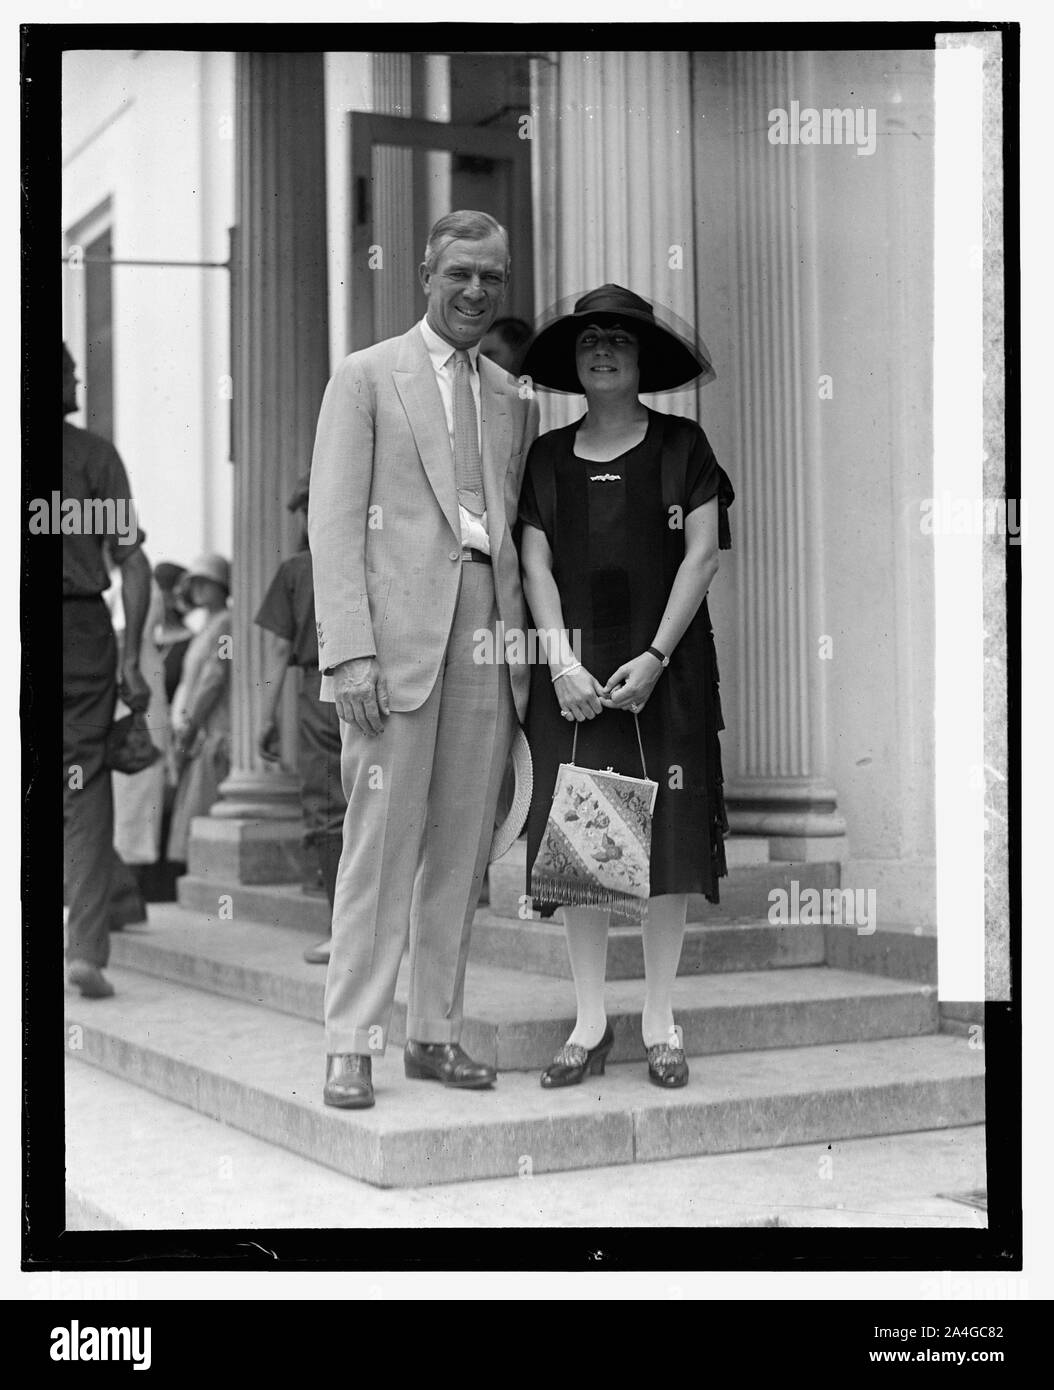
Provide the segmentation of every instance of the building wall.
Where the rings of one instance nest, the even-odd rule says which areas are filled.
[[[920,528],[920,502],[933,493],[932,369],[934,153],[933,54],[903,52],[813,53],[803,71],[802,101],[814,106],[873,108],[879,120],[875,152],[867,157],[837,146],[812,149],[818,194],[807,250],[815,258],[819,368],[832,376],[833,395],[820,409],[822,570],[827,630],[834,639],[834,660],[826,664],[829,770],[849,825],[851,858],[845,873],[855,886],[876,886],[886,920],[935,920],[934,603],[933,544]]]
[[[223,53],[83,51],[65,55],[63,82],[63,228],[69,230],[108,197],[113,214],[113,257],[189,261],[228,259],[228,229],[233,222],[233,57]],[[185,563],[206,548],[230,553],[232,480],[228,452],[228,273],[223,269],[113,267],[114,441],[128,468],[153,562],[173,558]],[[78,269],[64,268],[64,331],[76,355],[82,355]]]

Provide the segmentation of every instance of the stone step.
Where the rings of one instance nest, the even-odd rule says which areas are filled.
[[[243,884],[187,874],[177,880],[178,904],[192,912],[203,914],[223,925],[230,921],[251,921],[301,932],[315,940],[328,936],[330,928],[330,912],[327,898],[303,893],[299,884]],[[156,917],[155,904],[148,909],[151,922]]]
[[[751,919],[689,923],[686,929],[678,974],[686,975],[823,965],[825,961],[824,927],[817,925],[777,927]],[[564,924],[559,910],[552,918],[517,921],[481,908],[475,915],[470,957],[477,962],[571,979]],[[607,980],[642,979],[644,974],[642,931],[634,926],[612,926],[608,937]]]
[[[710,904],[712,921],[688,924],[679,973],[685,974],[772,968],[787,965],[815,965],[824,963],[824,929],[818,925],[773,927],[765,920],[721,918]],[[316,941],[329,934],[329,912],[326,900],[304,894],[298,885],[222,885],[188,875],[179,880],[179,905],[223,925],[230,921],[250,921],[300,932]],[[536,914],[526,920],[501,916],[482,905],[475,915],[471,952],[473,961],[571,978],[561,911],[546,920]],[[608,979],[643,978],[643,954],[640,929],[630,926],[612,927],[608,956]],[[155,905],[150,906],[151,921],[156,917]]]
[[[983,1125],[934,1131],[669,1160],[660,1167],[635,1164],[516,1177],[451,1183],[423,1188],[377,1189],[67,1056],[65,1070],[66,1228],[70,1230],[144,1230],[374,1228],[766,1226],[839,1224],[984,1229],[986,1213],[939,1195],[984,1188],[986,1175]]]
[[[884,923],[880,917],[878,929],[869,935],[833,926],[824,927],[825,955],[828,964],[844,969],[933,984],[937,984],[937,931],[935,925]]]
[[[937,1032],[936,992],[929,987],[814,967],[793,970],[755,971],[679,977],[673,991],[674,1012],[689,1056]],[[216,924],[169,906],[164,925],[156,917],[150,931],[112,937],[112,961],[137,971],[322,1023],[325,968],[303,963],[291,933],[255,923],[225,922]],[[500,1069],[537,1071],[546,1066],[574,1027],[575,997],[570,980],[470,963],[466,983],[466,1016],[461,1040],[471,1055]],[[641,981],[609,981],[605,998],[615,1034],[612,1061],[639,1059],[644,1055],[640,1034]],[[392,1046],[405,1043],[406,964],[404,960],[392,1024]]]
[[[883,922],[870,934],[846,927],[811,924],[772,926],[766,917],[736,916],[725,903],[715,906],[701,900],[692,907],[684,944],[679,973],[688,974],[826,964],[843,969],[932,984],[938,980],[935,927]],[[219,922],[248,920],[296,931],[317,941],[329,933],[329,909],[324,897],[304,894],[298,884],[235,884],[187,875],[178,880],[179,905]],[[481,963],[571,978],[561,910],[545,920],[536,913],[529,919],[499,915],[484,903],[476,913],[471,951],[473,959]],[[631,925],[611,928],[607,969],[609,980],[643,977],[643,954],[640,931]],[[150,905],[151,919],[162,905]]]
[[[95,1002],[67,992],[67,1046],[76,1057],[230,1125],[380,1187],[405,1187],[620,1164],[974,1124],[984,1117],[984,1052],[946,1034],[724,1054],[695,1062],[689,1086],[669,1093],[649,1084],[642,1062],[612,1065],[606,1075],[558,1092],[543,1091],[534,1075],[506,1073],[491,1091],[463,1092],[405,1078],[396,1048],[373,1063],[377,1105],[368,1111],[338,1112],[322,1103],[323,1062],[318,1026],[312,1022],[115,967],[111,972],[118,994]]]

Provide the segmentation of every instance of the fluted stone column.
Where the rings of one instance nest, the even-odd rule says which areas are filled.
[[[563,301],[609,281],[625,285],[690,324],[694,321],[697,248],[692,203],[692,138],[689,54],[685,52],[593,52],[555,52],[533,64],[532,97],[535,125],[532,150],[535,220],[535,277],[537,313],[544,316]],[[559,427],[582,414],[582,399],[540,394],[543,429]],[[696,389],[692,388],[649,400],[659,410],[698,418]]]
[[[820,646],[827,630],[823,611],[821,494],[814,283],[817,269],[799,233],[816,215],[811,178],[816,164],[799,162],[794,149],[768,142],[768,111],[786,109],[799,92],[792,54],[761,52],[728,55],[734,192],[730,229],[731,342],[734,433],[739,442],[737,526],[739,629],[736,720],[738,767],[725,781],[731,827],[737,832],[769,835],[773,858],[830,859],[845,855],[845,821],[837,810],[837,792],[826,776],[824,663]]]
[[[299,822],[296,768],[296,725],[292,686],[287,692],[282,728],[284,769],[277,771],[263,763],[256,752],[265,636],[252,620],[278,563],[294,550],[294,523],[284,504],[296,478],[310,463],[318,411],[328,376],[325,162],[322,53],[238,53],[237,58],[237,255],[233,268],[235,453],[233,592],[232,769],[212,814],[216,818]]]
[[[374,148],[372,176],[374,218],[373,237],[383,250],[383,268],[374,275],[373,342],[407,332],[419,310],[416,272],[421,250],[414,245],[413,186],[414,152],[410,149],[383,145]],[[412,61],[409,54],[373,53],[371,61],[373,111],[406,118],[412,116]]]

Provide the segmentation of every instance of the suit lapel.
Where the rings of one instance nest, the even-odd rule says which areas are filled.
[[[507,533],[504,493],[505,474],[509,459],[512,426],[506,393],[502,386],[505,375],[481,354],[477,359],[480,380],[481,430],[482,445],[481,458],[489,535],[492,558],[496,558],[504,537]]]
[[[409,421],[424,469],[438,501],[459,543],[461,535],[454,468],[444,410],[434,372],[419,327],[415,326],[404,338],[397,365],[392,374],[393,382]]]

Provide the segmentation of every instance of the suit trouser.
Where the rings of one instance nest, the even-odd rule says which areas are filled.
[[[342,788],[340,723],[334,704],[319,700],[321,675],[316,665],[302,668],[299,697],[299,770],[301,807],[305,828],[304,842],[316,858],[331,913],[334,903],[336,883],[343,843],[343,826],[347,803]]]
[[[479,630],[494,632],[497,616],[491,567],[464,562],[456,611],[443,664],[429,697],[416,711],[389,714],[382,735],[373,738],[342,720],[342,778],[348,804],[333,914],[333,940],[324,996],[328,1053],[383,1053],[388,1041],[397,977],[408,936],[410,973],[406,1036],[420,1042],[457,1042],[462,1027],[464,982],[472,922],[488,860],[496,802],[516,720],[507,666],[473,661]]]
[[[67,931],[67,956],[103,967],[108,963],[112,881],[114,824],[111,773],[104,765],[105,744],[116,704],[116,645],[109,613],[101,598],[63,600],[63,743],[64,875],[69,911]]]

